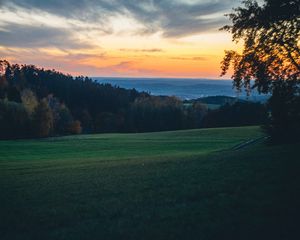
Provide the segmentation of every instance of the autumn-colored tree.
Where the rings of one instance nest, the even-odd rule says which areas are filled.
[[[6,70],[9,65],[10,65],[8,61],[4,60],[0,60],[0,99],[2,99],[6,98],[7,92],[6,94],[7,90],[6,92],[7,89],[8,83],[6,79]]]
[[[34,114],[34,126],[36,131],[36,135],[39,137],[45,137],[49,136],[53,128],[53,115],[51,110],[46,99],[42,99],[36,108]]]
[[[69,124],[69,128],[68,129],[70,134],[80,134],[82,131],[82,129],[80,121],[76,120],[74,121]]]
[[[25,108],[29,114],[30,116],[34,111],[35,109],[38,105],[38,101],[34,93],[29,89],[24,89],[21,93],[21,97],[22,103]]]

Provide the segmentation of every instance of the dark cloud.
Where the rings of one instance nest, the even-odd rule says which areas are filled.
[[[35,48],[42,47],[55,47],[63,49],[78,49],[91,47],[91,45],[80,41],[74,37],[72,32],[70,30],[50,27],[46,26],[34,26],[15,24],[7,24],[0,31],[0,43],[2,46],[13,47]]]
[[[107,57],[106,53],[102,52],[98,53],[91,54],[83,53],[77,53],[79,54],[69,53],[66,57],[69,59],[76,60],[78,61],[87,59],[92,58],[101,60],[106,59],[107,59]]]
[[[75,0],[49,0],[45,1],[37,0],[0,0],[0,6],[12,6],[16,6],[34,10],[42,10],[57,15],[89,22],[98,23],[102,25],[106,23],[107,16],[119,15],[126,15],[135,19],[145,26],[139,33],[144,34],[162,31],[165,37],[177,37],[189,35],[209,30],[215,30],[224,25],[225,18],[221,16],[230,10],[236,1],[232,0],[202,0],[194,1],[174,0],[85,0],[81,1]],[[209,15],[217,14],[220,13],[222,15],[209,18]]]
[[[210,30],[216,30],[223,25],[225,19],[223,16],[233,5],[233,0],[203,1],[199,0],[193,4],[183,2],[184,1],[158,0],[153,2],[153,8],[150,10],[139,8],[140,9],[132,8],[136,11],[130,11],[134,16],[145,24],[146,28],[144,31],[154,32],[160,30],[162,31],[165,37],[180,37]],[[126,6],[129,8],[133,6],[135,1],[124,1],[128,4]],[[210,17],[209,15],[217,14],[220,13],[220,17]]]

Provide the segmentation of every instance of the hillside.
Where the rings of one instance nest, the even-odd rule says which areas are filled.
[[[243,142],[263,136],[258,127],[209,129],[140,134],[116,134],[86,135],[71,137],[50,138],[43,140],[0,141],[0,179],[1,183],[0,208],[1,215],[0,222],[1,239],[93,239],[101,237],[101,239],[271,239],[294,239],[298,225],[300,191],[299,182],[300,178],[299,171],[300,163],[297,157],[300,145],[270,146],[260,142],[234,152],[233,147]]]

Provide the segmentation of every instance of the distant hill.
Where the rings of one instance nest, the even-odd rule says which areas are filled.
[[[178,78],[122,78],[94,77],[93,79],[100,83],[107,83],[118,86],[130,89],[134,88],[139,91],[144,91],[152,94],[158,96],[164,95],[165,96],[175,96],[183,100],[188,100],[201,98],[211,96],[224,96],[237,97],[242,99],[246,99],[247,95],[245,91],[238,92],[232,88],[232,80],[202,79]],[[250,100],[257,101],[261,101],[267,97],[264,95],[259,95],[258,91],[253,90],[248,98]]]
[[[245,100],[234,97],[226,96],[207,96],[209,97],[204,97],[191,100],[187,100],[184,102],[190,102],[188,103],[196,102],[200,102],[206,104],[224,105],[225,104],[232,104],[240,101],[241,102],[245,102]]]

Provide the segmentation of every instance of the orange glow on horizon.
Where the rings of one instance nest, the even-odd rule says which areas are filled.
[[[240,49],[241,46],[232,43],[230,34],[216,30],[185,36],[174,38],[164,37],[162,33],[158,32],[146,35],[141,34],[127,33],[120,23],[122,19],[117,18],[112,20],[113,25],[116,30],[114,33],[100,34],[95,30],[84,30],[73,34],[77,41],[71,42],[74,46],[65,46],[63,40],[54,46],[27,47],[17,46],[2,46],[0,42],[0,51],[1,59],[6,59],[14,63],[25,64],[33,64],[39,67],[47,68],[75,75],[125,77],[166,77],[207,78],[218,79],[220,75],[220,63],[224,55],[224,50],[235,49]],[[51,23],[51,27],[63,26],[68,31],[75,23],[56,17]],[[39,20],[45,24],[48,22],[41,16],[37,16],[36,19],[31,19],[32,17],[25,14],[23,17],[27,19],[27,24],[34,24],[34,20]],[[128,21],[125,25],[130,31],[140,28],[139,23]],[[9,17],[16,17],[15,21],[19,21],[15,15]],[[230,73],[229,75],[222,78],[230,78]],[[50,14],[47,18],[52,18]],[[58,46],[62,43],[62,47]]]
[[[202,36],[202,40],[197,38],[187,40],[183,39],[181,44],[177,42],[173,43],[160,38],[161,46],[165,47],[160,49],[158,44],[139,42],[138,39],[132,39],[137,43],[135,48],[122,45],[120,40],[119,45],[115,45],[117,40],[114,38],[114,44],[110,46],[109,42],[103,42],[104,47],[70,51],[66,52],[55,48],[41,49],[39,51],[45,54],[45,58],[40,64],[40,58],[32,58],[30,62],[25,59],[25,63],[31,63],[44,67],[54,68],[60,71],[76,75],[101,76],[136,77],[174,77],[178,78],[182,77],[193,78],[207,78],[218,79],[220,74],[220,65],[225,49],[237,48],[228,35],[223,33],[216,33]],[[223,38],[221,44],[216,44],[217,39]],[[230,78],[229,74],[222,78]]]

